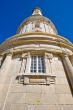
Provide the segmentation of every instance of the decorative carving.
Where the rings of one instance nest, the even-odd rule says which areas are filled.
[[[47,77],[47,79],[46,83],[49,84],[55,84],[55,76],[49,76],[51,77]]]
[[[26,58],[28,55],[28,53],[23,53],[21,56],[21,58]]]
[[[55,84],[55,76],[49,76],[43,75],[45,76],[39,75],[21,75],[17,76],[16,80],[17,79],[19,84],[24,84],[22,85],[31,84],[37,84],[42,85],[40,84],[45,85]]]
[[[45,53],[45,55],[48,59],[52,59],[53,58],[53,54],[51,53]]]
[[[21,62],[20,70],[19,71],[19,75],[22,75],[20,74],[25,73],[26,67],[26,63],[28,55],[28,53],[23,53],[20,58]]]

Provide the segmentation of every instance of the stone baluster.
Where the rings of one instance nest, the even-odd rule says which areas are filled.
[[[67,75],[69,79],[72,89],[73,91],[73,68],[71,63],[67,55],[64,55],[62,58],[65,69],[66,69]]]

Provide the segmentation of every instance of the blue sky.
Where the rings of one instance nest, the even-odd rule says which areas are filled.
[[[43,15],[51,19],[51,20],[55,25],[58,31],[59,35],[61,35],[65,37],[71,41],[73,44],[73,0],[0,0],[0,43],[7,39],[8,38],[12,36],[17,33],[16,32],[17,28],[24,19],[32,14],[32,10],[36,7],[38,6],[39,7],[42,9]]]

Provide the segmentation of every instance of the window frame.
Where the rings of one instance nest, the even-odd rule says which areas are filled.
[[[29,57],[31,57],[31,63],[30,63],[30,73],[39,73],[42,74],[43,73],[43,74],[46,73],[46,68],[45,68],[45,59],[44,56],[34,55]],[[36,67],[34,66],[35,63]],[[34,70],[36,70],[34,71]],[[34,69],[35,68],[35,69]]]

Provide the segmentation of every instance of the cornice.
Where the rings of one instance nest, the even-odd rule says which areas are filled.
[[[22,45],[34,44],[32,43],[37,44],[45,44],[50,45],[48,44],[55,45],[56,45],[60,47],[64,47],[69,49],[73,51],[73,44],[68,41],[68,40],[61,36],[57,35],[50,34],[46,33],[38,32],[32,32],[34,33],[29,33],[19,34],[15,35],[3,42],[0,46],[0,52],[4,51],[8,49],[16,47]]]
[[[43,32],[27,32],[23,34],[17,34],[13,36],[12,36],[5,41],[8,41],[14,39],[14,38],[17,39],[17,38],[25,36],[25,37],[33,35],[43,35],[44,37],[47,36],[47,37],[50,36],[56,39],[64,40],[64,42],[66,42],[73,46],[73,44],[67,39],[62,36],[58,35],[50,34],[46,32],[47,33]]]

